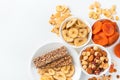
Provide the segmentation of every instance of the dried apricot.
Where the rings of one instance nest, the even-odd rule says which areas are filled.
[[[115,30],[114,26],[110,23],[105,23],[102,25],[102,29],[106,36],[110,36],[114,34]]]
[[[102,22],[101,21],[97,21],[97,23],[96,21],[92,28],[92,33],[95,34],[96,34],[101,31],[102,26]]]
[[[120,43],[118,44],[114,47],[114,52],[116,56],[120,58]]]
[[[105,20],[101,20],[102,24],[106,23],[110,23],[114,26],[115,30],[117,30],[117,26],[116,22],[113,22],[107,19],[103,19]]]
[[[106,36],[103,32],[100,32],[100,33],[93,35],[93,41],[97,44],[99,44],[105,46],[108,44],[108,40]]]
[[[108,37],[108,44],[110,45],[114,43],[118,38],[119,37],[119,33],[117,32],[115,32],[112,36]]]

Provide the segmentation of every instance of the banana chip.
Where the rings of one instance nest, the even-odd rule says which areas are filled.
[[[53,77],[58,80],[66,80],[66,78],[65,74],[61,72],[57,72]]]
[[[49,76],[50,75],[54,75],[55,73],[56,72],[52,69],[48,69]]]
[[[69,72],[66,74],[66,77],[72,77],[75,71],[73,64],[72,66],[71,64]]]
[[[68,28],[69,28],[75,24],[77,20],[78,19],[74,18],[69,21],[68,22],[66,26]]]
[[[73,40],[74,39],[68,36],[68,31],[67,30],[63,30],[62,33],[64,40],[68,42],[72,42]]]
[[[42,78],[39,80],[54,80],[54,78],[52,76],[48,75],[44,75],[40,77]]]
[[[79,37],[87,37],[88,33],[88,30],[86,29],[79,29],[79,35],[78,33]]]
[[[61,23],[67,18],[70,16],[71,16],[70,10],[67,6],[63,5],[60,5],[56,6],[56,13],[51,15],[49,22],[53,27],[51,32],[55,33],[55,34],[59,35],[59,31]],[[57,29],[56,27],[57,25]]]
[[[74,41],[75,46],[80,46],[86,43],[84,42],[87,42],[87,38],[85,37],[83,38],[76,38]]]
[[[96,1],[94,3],[89,6],[90,11],[89,14],[89,18],[96,19],[94,20],[102,18],[100,17],[104,15],[104,17],[114,20],[116,13],[116,5],[112,5],[111,8],[102,8],[100,3]]]
[[[72,80],[72,76],[73,76],[75,69],[74,71],[74,66],[73,65],[69,65],[67,66],[59,67],[55,68],[51,69],[53,68],[45,69],[38,69],[38,72],[41,76],[40,80]]]
[[[38,73],[41,75],[46,74],[44,73],[48,73],[48,70],[46,69],[38,69]]]
[[[53,69],[56,71],[60,71],[61,69],[61,67],[58,67]]]
[[[66,80],[72,80],[69,76]]]
[[[58,12],[62,12],[65,8],[65,7],[61,5],[57,5],[59,6],[56,6],[56,11]]]
[[[75,28],[70,28],[68,32],[68,35],[72,38],[74,39],[75,38],[78,36],[78,30]]]
[[[65,66],[61,68],[61,71],[66,74],[67,73],[70,71],[70,66]]]

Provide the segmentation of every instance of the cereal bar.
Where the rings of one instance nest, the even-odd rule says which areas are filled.
[[[67,54],[66,56],[55,61],[46,65],[40,68],[50,68],[59,67],[66,66],[72,64],[72,57],[71,56]]]
[[[68,53],[66,47],[63,46],[57,49],[47,53],[47,54],[41,56],[34,59],[33,61],[36,67],[40,67],[52,62],[53,61],[57,60],[58,59],[63,57]]]

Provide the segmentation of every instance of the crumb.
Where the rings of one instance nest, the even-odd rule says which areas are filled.
[[[109,78],[111,78],[111,75],[108,75]]]
[[[117,15],[115,18],[118,22],[119,18]]]
[[[116,75],[117,78],[120,78],[120,75]]]
[[[113,63],[112,63],[109,70],[110,73],[117,72],[117,68],[116,70]]]

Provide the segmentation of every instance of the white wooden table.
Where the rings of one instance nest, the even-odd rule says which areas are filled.
[[[92,25],[94,21],[88,18],[88,8],[89,4],[93,3],[94,0],[0,0],[0,80],[29,80],[31,79],[29,75],[29,65],[30,59],[31,57],[38,48],[42,45],[48,42],[61,41],[57,36],[50,32],[51,28],[52,28],[50,24],[48,22],[50,15],[55,12],[55,6],[59,4],[64,4],[70,7],[71,10],[73,15],[81,17],[85,19]],[[117,6],[117,10],[119,17],[120,15],[120,0],[99,0],[101,3],[103,7],[109,7],[114,4],[118,5]],[[109,50],[111,54],[113,59],[118,62],[119,66],[117,68],[120,70],[120,59],[117,58],[112,51],[114,49],[110,48],[107,50]],[[81,80],[87,80],[87,76],[84,76],[86,75],[82,73],[81,78]],[[113,78],[113,80],[116,80],[116,78]],[[119,75],[120,73],[120,71],[118,71]]]

